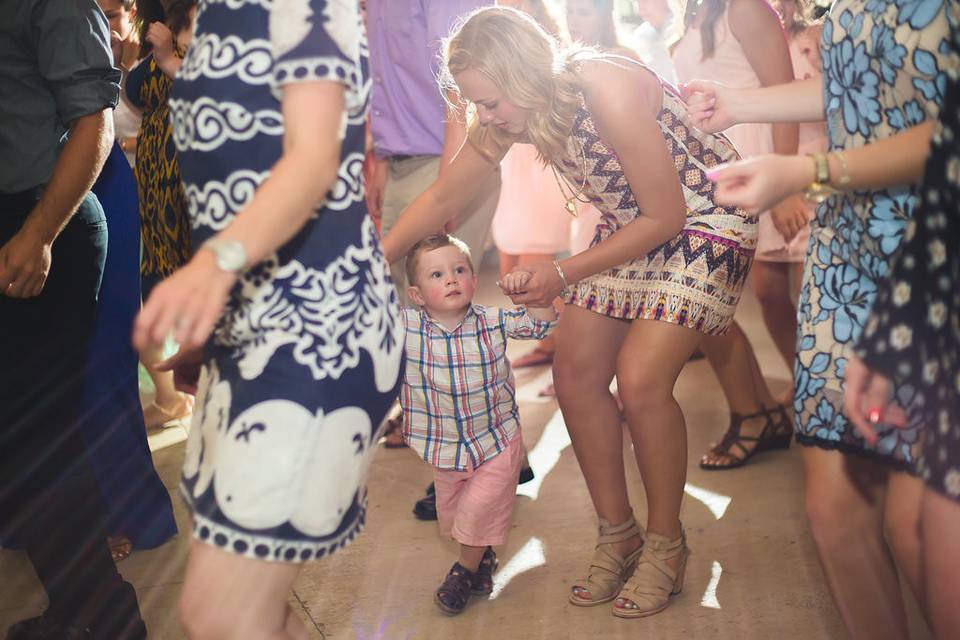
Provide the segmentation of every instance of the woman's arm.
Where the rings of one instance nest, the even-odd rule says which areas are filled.
[[[778,16],[772,7],[764,0],[733,0],[729,6],[729,22],[732,33],[739,42],[750,65],[763,87],[790,83],[795,79],[789,47]],[[800,196],[790,196],[771,208],[770,215],[776,229],[788,243],[808,224],[808,213]],[[793,122],[774,124],[772,128],[773,152],[783,155],[797,154],[799,138],[799,124]]]
[[[507,149],[498,150],[490,160],[478,151],[472,142],[466,141],[437,180],[401,213],[396,224],[382,241],[383,250],[388,262],[392,263],[403,257],[416,242],[441,228],[462,209],[476,198],[489,175],[498,170],[499,163]]]
[[[666,146],[656,117],[662,102],[661,87],[655,76],[645,70],[602,61],[583,65],[584,87],[594,121],[602,138],[612,147],[620,161],[624,175],[642,214],[603,242],[581,253],[562,261],[561,266],[570,284],[594,274],[644,255],[656,247],[677,235],[683,228],[686,217],[686,207],[676,168]]]
[[[755,89],[734,89],[708,80],[694,80],[680,87],[695,125],[703,131],[713,133],[722,131],[734,125],[743,123],[816,122],[824,119],[823,91],[821,78],[810,78],[789,83]]]
[[[837,154],[829,154],[830,184],[834,188],[848,190],[873,189],[896,185],[920,183],[928,154],[933,123],[928,121],[885,139],[842,152],[847,165],[846,173],[850,181],[843,186],[839,181],[844,172],[843,164]],[[801,192],[813,182],[815,173],[814,162],[807,156],[766,155],[719,167],[708,174],[708,178],[717,183],[716,198],[719,204],[738,206],[751,213],[762,211],[790,194]]]
[[[259,263],[292,238],[305,224],[336,180],[341,147],[339,135],[344,107],[344,85],[328,81],[292,83],[284,87],[282,105],[285,127],[282,155],[250,202],[217,237],[240,242],[246,251],[248,266]],[[134,343],[139,347],[162,343],[171,330],[176,328],[176,340],[186,349],[198,347],[206,341],[222,311],[228,294],[237,278],[236,274],[218,269],[212,251],[198,250],[190,262],[156,287],[137,319],[134,332]]]

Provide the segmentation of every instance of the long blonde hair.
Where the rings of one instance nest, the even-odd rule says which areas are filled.
[[[489,7],[474,11],[459,24],[445,43],[439,81],[444,94],[461,95],[453,76],[469,69],[475,70],[490,79],[511,103],[529,112],[525,133],[545,163],[555,161],[564,155],[579,104],[579,82],[573,67],[574,58],[591,56],[592,50],[563,50],[557,41],[525,13],[506,7]],[[491,139],[501,148],[516,140],[514,136],[481,124],[474,109],[467,109],[468,137],[480,151],[487,149],[486,140]]]

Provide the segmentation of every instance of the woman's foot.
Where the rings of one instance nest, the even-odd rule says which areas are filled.
[[[644,533],[632,517],[618,525],[612,525],[601,517],[597,544],[587,578],[573,583],[568,600],[573,604],[579,606],[593,606],[613,600],[633,570],[644,546]]]
[[[662,611],[668,606],[670,596],[681,593],[689,550],[685,543],[685,534],[681,531],[680,536],[673,540],[657,534],[648,532],[643,550],[633,574],[623,587],[614,603],[613,614],[618,617],[629,618],[645,617]]]
[[[793,432],[793,426],[783,405],[778,405],[772,409],[744,416],[735,413],[731,414],[730,426],[720,442],[712,445],[709,451],[703,455],[700,461],[701,468],[708,470],[732,469],[745,465],[754,455],[769,450],[789,448]]]
[[[465,607],[472,593],[472,581],[475,574],[456,562],[452,567],[446,578],[435,594],[435,602],[441,610],[452,615],[461,613]]]
[[[170,423],[183,419],[191,414],[194,401],[194,397],[184,394],[178,393],[176,398],[171,401],[155,401],[144,408],[143,412],[145,425],[148,430],[157,429],[165,426]]]

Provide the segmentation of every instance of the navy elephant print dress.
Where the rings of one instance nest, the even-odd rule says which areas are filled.
[[[875,446],[867,445],[842,413],[844,368],[862,332],[881,285],[888,276],[891,263],[901,246],[906,228],[919,202],[918,187],[905,186],[876,190],[860,190],[835,195],[820,205],[813,223],[799,306],[795,401],[797,438],[801,444],[877,457],[895,467],[914,471],[923,417],[919,411],[910,411],[910,428],[884,430]],[[895,135],[905,129],[938,116],[946,86],[950,44],[945,0],[836,0],[822,30],[824,101],[830,151],[854,148]],[[917,388],[907,384],[897,388],[898,405],[912,407]]]
[[[170,104],[195,247],[226,226],[251,198],[281,155],[284,124],[280,100],[284,84],[302,81],[332,81],[344,84],[345,96],[338,180],[301,231],[273,255],[243,274],[231,293],[223,315],[205,351],[204,370],[182,475],[181,491],[194,516],[194,534],[199,540],[247,557],[272,561],[299,562],[324,556],[347,544],[363,525],[366,507],[365,475],[374,454],[381,423],[398,390],[403,333],[395,291],[372,222],[366,213],[361,175],[364,153],[364,126],[369,92],[365,46],[356,0],[205,0],[199,8],[193,41],[177,79]]]

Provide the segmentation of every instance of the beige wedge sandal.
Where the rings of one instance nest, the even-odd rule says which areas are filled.
[[[641,556],[634,572],[620,592],[613,607],[613,615],[623,618],[637,618],[649,616],[660,612],[667,608],[670,597],[682,591],[685,570],[690,551],[685,542],[685,532],[675,541],[653,533],[648,533]],[[680,556],[679,567],[675,571],[666,562]]]
[[[622,524],[614,526],[604,519],[600,519],[599,534],[588,577],[572,584],[569,601],[576,606],[589,607],[609,602],[615,598],[626,580],[631,575],[642,552],[644,545],[625,557],[620,556],[612,545],[637,537],[644,541],[644,533],[632,516]]]

